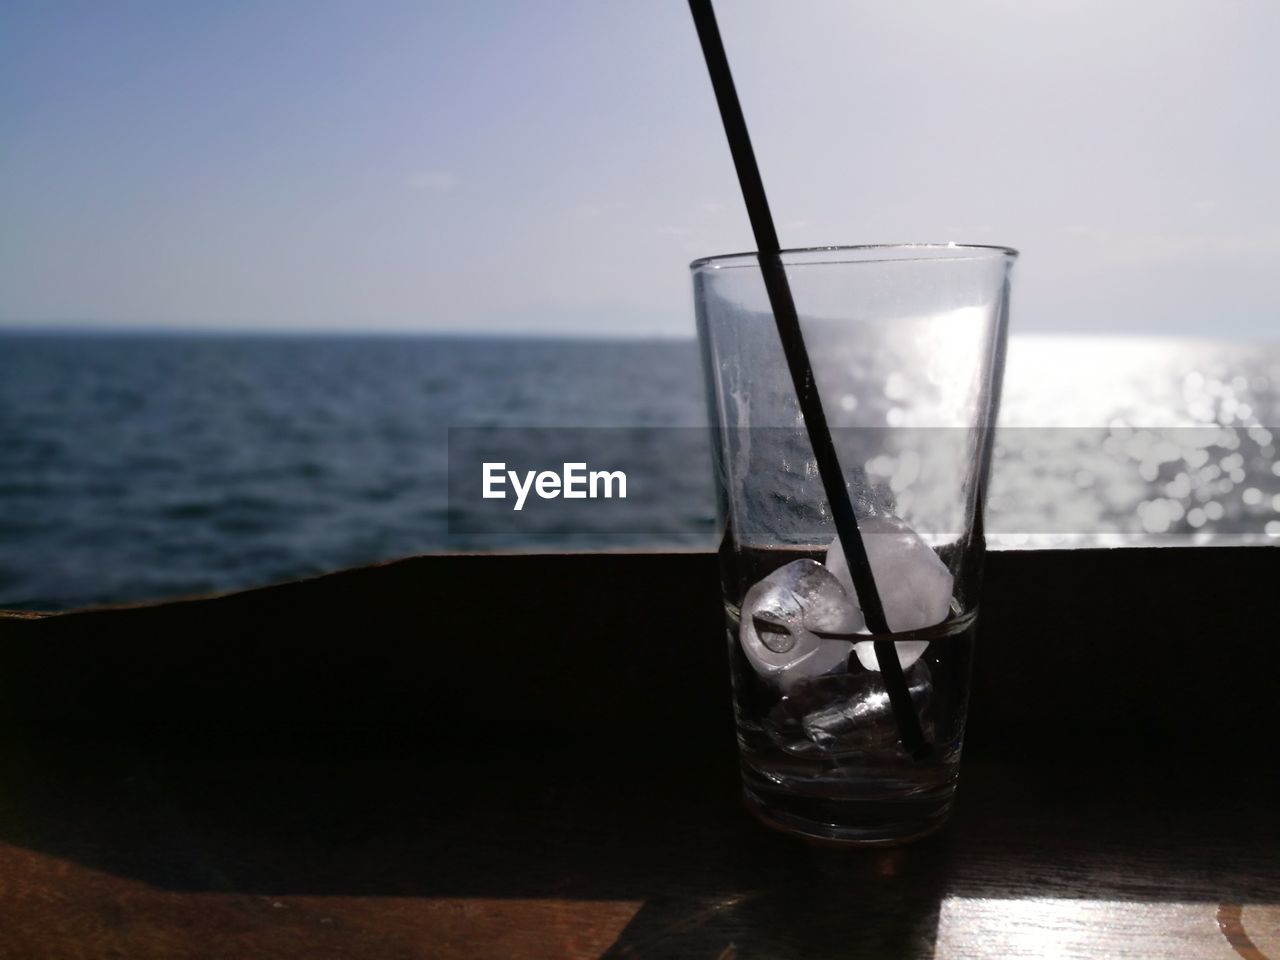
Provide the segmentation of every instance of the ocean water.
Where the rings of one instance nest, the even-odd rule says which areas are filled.
[[[0,343],[0,607],[59,609],[229,590],[434,550],[599,546],[568,531],[556,539],[449,534],[447,493],[449,426],[705,426],[704,397],[697,348],[692,341],[646,342],[347,336],[277,336],[7,333]],[[1014,339],[1006,379],[1003,422],[1017,428],[1060,428],[1058,456],[1033,455],[1014,429],[998,451],[992,490],[992,538],[1009,546],[1080,542],[1040,522],[1070,500],[1088,519],[1088,542],[1123,543],[1158,536],[1166,542],[1280,542],[1280,466],[1271,432],[1280,421],[1280,346],[1174,340]],[[643,538],[619,537],[614,546],[711,545],[715,525],[707,462],[654,450],[656,468],[706,494],[673,510],[657,510]],[[1082,466],[1102,442],[1111,444],[1106,464]],[[1020,531],[1049,529],[1038,541]]]

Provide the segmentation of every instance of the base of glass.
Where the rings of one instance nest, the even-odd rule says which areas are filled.
[[[939,831],[948,820],[953,803],[954,787],[920,796],[870,800],[822,799],[770,791],[764,794],[744,785],[743,794],[747,810],[767,827],[810,842],[843,847],[880,847],[900,845],[924,838]]]

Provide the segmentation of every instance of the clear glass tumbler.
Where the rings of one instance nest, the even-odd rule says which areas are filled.
[[[1005,348],[1010,272],[1017,253],[1008,248],[948,244],[852,247],[786,251],[781,255],[811,367],[890,633],[871,635],[832,518],[755,253],[706,258],[691,264],[710,407],[721,524],[721,569],[742,775],[747,806],[768,825],[811,838],[864,845],[902,842],[937,830],[949,814],[957,779],[966,714],[984,544],[982,519]],[[891,639],[906,690],[893,704],[873,643]]]

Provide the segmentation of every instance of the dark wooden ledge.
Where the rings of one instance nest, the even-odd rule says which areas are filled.
[[[423,557],[219,598],[55,615],[0,614],[0,957],[739,957],[1280,956],[1280,785],[1270,724],[1280,692],[1275,548],[993,553],[984,590],[970,734],[956,819],[939,838],[876,854],[817,852],[755,826],[738,807],[715,557],[703,554]]]
[[[509,735],[508,713],[535,717],[546,741],[578,740],[603,723],[619,734],[684,737],[690,729],[723,731],[728,720],[727,678],[715,556],[693,553],[424,556],[220,597],[51,615],[0,613],[0,708],[18,725],[34,729],[154,727],[160,732],[388,728],[433,737],[464,717],[472,740]],[[981,609],[971,734],[982,741],[1028,736],[1146,738],[1245,743],[1263,735],[1274,707],[1280,651],[1280,548],[1242,547],[995,552],[989,555]],[[475,711],[481,690],[503,698],[508,711]]]

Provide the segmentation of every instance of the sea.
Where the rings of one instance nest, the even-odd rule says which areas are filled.
[[[448,485],[450,428],[611,427],[706,429],[705,397],[697,345],[693,340],[588,340],[492,337],[8,332],[0,335],[0,608],[57,610],[222,592],[433,551],[711,548],[717,535],[709,456],[677,443],[645,454],[680,496],[677,504],[654,504],[641,533],[584,536],[574,531],[451,530]],[[1014,336],[1010,345],[991,490],[989,541],[998,548],[1246,543],[1280,545],[1280,344],[1159,338]]]

